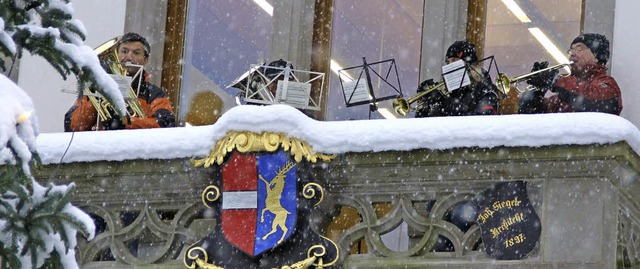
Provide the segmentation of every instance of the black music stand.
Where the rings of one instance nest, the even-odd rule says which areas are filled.
[[[497,62],[495,59],[496,58],[492,55],[487,57],[486,57],[480,60],[479,61],[479,62],[483,62],[487,60],[489,60],[489,65],[487,69],[486,69],[489,74],[491,71],[492,66],[495,66],[496,70],[496,73],[500,73]]]
[[[443,72],[442,76],[443,76],[446,81],[447,75],[458,72],[459,74],[459,75],[466,76],[468,72],[474,72],[476,71],[471,71],[466,64],[465,65]],[[482,69],[483,68],[484,69],[484,62],[488,60],[489,60],[489,64],[487,70],[486,68],[487,73],[491,73],[492,66],[495,66],[497,74],[498,73],[500,73],[498,68],[497,61],[496,61],[494,56],[493,55],[482,59],[477,62],[479,63],[483,63]],[[465,84],[463,79],[460,79],[460,84],[454,89],[462,88]],[[464,73],[459,73],[462,69],[464,69]],[[478,74],[482,76],[484,75],[482,74]]]
[[[367,63],[364,56],[362,65],[345,68],[338,71],[339,78],[346,106],[349,107],[367,104],[369,105],[369,120],[371,117],[371,113],[378,110],[377,102],[398,98],[402,96],[402,92],[396,65],[394,59],[390,59],[372,63]],[[376,88],[373,87],[371,73],[375,74],[383,83]],[[360,70],[357,79],[352,78],[346,71],[353,70]],[[371,67],[375,65],[382,67],[386,67],[381,74]],[[380,97],[377,96],[382,94],[385,88],[388,92],[390,87],[392,94]],[[395,83],[394,83],[392,75],[395,74]],[[383,87],[388,85],[388,89]]]

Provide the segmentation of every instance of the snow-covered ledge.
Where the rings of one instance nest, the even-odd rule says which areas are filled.
[[[40,155],[45,164],[93,161],[119,161],[145,159],[168,159],[198,157],[206,156],[217,140],[230,131],[273,132],[286,134],[306,141],[318,152],[333,154],[356,152],[408,151],[419,149],[440,150],[458,148],[535,147],[561,145],[598,145],[625,142],[636,152],[640,152],[640,131],[632,124],[623,118],[601,113],[578,113],[525,115],[447,117],[412,119],[320,122],[307,117],[297,110],[285,105],[267,106],[239,106],[225,113],[215,125],[197,127],[99,132],[55,133],[40,134],[37,141]]]
[[[215,143],[230,131],[266,132],[281,133],[308,142],[315,152],[339,155],[329,163],[313,165],[314,171],[331,196],[324,208],[332,214],[341,214],[356,221],[348,225],[334,223],[327,228],[327,234],[346,250],[364,237],[369,250],[367,255],[343,255],[344,266],[350,268],[383,268],[410,266],[452,267],[497,268],[537,268],[552,266],[563,268],[616,268],[616,263],[640,264],[640,242],[633,236],[640,233],[640,186],[638,173],[640,169],[640,130],[621,117],[597,113],[457,117],[414,119],[329,122],[316,121],[287,106],[238,106],[224,114],[215,125],[201,127],[99,132],[42,134],[38,138],[38,149],[45,168],[34,172],[40,181],[75,182],[78,187],[75,204],[105,220],[109,230],[81,250],[83,268],[99,268],[110,262],[95,263],[95,257],[115,259],[115,263],[139,264],[163,263],[169,266],[181,263],[182,257],[175,258],[189,243],[202,237],[213,225],[210,219],[198,217],[201,210],[200,193],[215,177],[218,167],[195,168],[189,160],[207,156]],[[493,184],[505,180],[526,180],[531,201],[542,221],[542,236],[536,249],[523,261],[495,261],[478,249],[479,230],[476,224],[464,234],[443,223],[442,217],[452,205],[466,201]],[[453,241],[457,249],[453,252],[432,252],[433,240],[419,241],[429,226]],[[125,246],[133,240],[138,243],[137,258]],[[138,211],[137,215],[126,220],[120,211]],[[385,204],[387,215],[378,218],[376,214]],[[112,258],[103,253],[105,248],[110,248]],[[353,217],[353,211],[367,218]],[[166,238],[158,238],[158,234],[167,234]],[[398,227],[395,232],[380,236]]]

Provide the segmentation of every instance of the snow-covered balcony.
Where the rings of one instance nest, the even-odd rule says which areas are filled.
[[[638,174],[640,170],[640,130],[621,117],[597,113],[458,117],[367,121],[318,122],[287,106],[240,106],[229,111],[214,125],[201,127],[97,132],[41,134],[38,138],[38,150],[45,165],[33,172],[39,182],[75,183],[77,187],[74,204],[97,218],[99,233],[91,242],[81,242],[79,262],[86,268],[141,266],[135,268],[174,268],[182,266],[186,248],[214,229],[216,216],[204,207],[202,191],[220,177],[220,167],[215,163],[207,168],[194,166],[192,160],[207,157],[216,143],[231,131],[280,133],[307,142],[315,152],[337,156],[328,162],[318,160],[309,171],[328,194],[318,209],[322,218],[313,220],[342,248],[341,262],[345,268],[614,268],[640,265],[640,185]],[[483,250],[480,227],[473,223],[475,217],[466,220],[470,226],[461,230],[452,216],[466,216],[452,211],[498,182],[525,180],[529,198],[540,220],[542,231],[534,250],[521,260],[502,261],[491,258]]]

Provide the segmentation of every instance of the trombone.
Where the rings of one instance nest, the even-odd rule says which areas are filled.
[[[422,97],[438,89],[443,95],[448,96],[448,93],[446,89],[444,81],[439,83],[429,87],[425,90],[416,94],[408,99],[402,98],[404,97],[399,97],[393,100],[393,105],[394,111],[398,114],[402,116],[406,116],[411,110],[415,110],[415,108],[410,105]]]
[[[103,68],[110,74],[122,76],[126,76],[125,68],[123,67],[118,58],[116,46],[121,37],[116,37],[97,47],[94,51],[98,56]],[[100,123],[113,118],[109,110],[113,110],[112,104],[107,99],[100,96],[90,90],[85,88],[83,92],[87,97],[96,110],[98,115],[97,124],[99,128]],[[127,115],[133,117],[146,117],[144,110],[138,100],[137,93],[133,88],[129,86],[129,90],[123,94],[127,108]]]
[[[559,64],[542,69],[515,77],[509,78],[503,73],[498,73],[495,84],[499,91],[505,96],[507,96],[510,90],[510,85],[519,82],[534,75],[538,74],[542,72],[560,69],[573,64],[573,61],[569,61],[571,62]]]

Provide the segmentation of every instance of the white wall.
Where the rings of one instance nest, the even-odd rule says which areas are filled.
[[[640,85],[640,54],[638,51],[640,44],[640,31],[636,28],[640,23],[640,16],[638,16],[638,10],[640,10],[640,1],[636,0],[616,0],[613,44],[611,73],[621,88],[623,97],[623,106],[622,116],[630,121],[639,128],[640,126],[640,91],[638,85]]]
[[[63,125],[64,115],[72,105],[75,100],[76,81],[72,74],[65,82],[58,72],[53,69],[42,57],[34,57],[26,53],[21,60],[18,79],[18,85],[29,94],[33,101],[36,109],[41,133],[58,132],[63,132]],[[126,4],[126,0],[78,0],[72,2],[74,10],[74,18],[78,19],[84,23],[87,35],[85,44],[93,48],[118,35],[122,35],[124,30]]]

